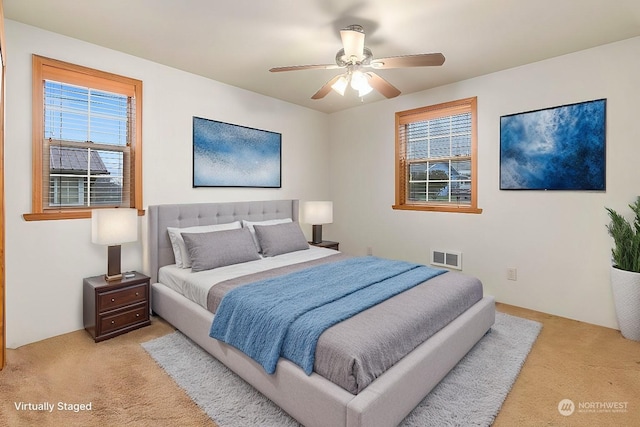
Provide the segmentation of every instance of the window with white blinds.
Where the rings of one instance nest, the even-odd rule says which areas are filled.
[[[135,80],[40,57],[34,55],[34,154],[34,180],[33,213],[25,215],[25,219],[38,219],[88,217],[91,209],[105,207],[132,207],[141,209],[140,155],[141,151],[141,128],[137,116],[141,103],[141,82]]]
[[[49,207],[92,206],[116,206],[129,207],[130,202],[129,185],[130,181],[129,168],[124,166],[130,164],[130,125],[135,119],[130,100],[127,96],[46,80],[44,84],[44,165],[48,164],[48,183],[49,191],[43,203]]]
[[[433,210],[477,213],[476,176],[476,97],[458,101],[396,113],[396,202],[394,209]]]

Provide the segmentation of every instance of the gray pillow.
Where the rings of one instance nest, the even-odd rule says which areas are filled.
[[[236,264],[260,259],[252,237],[250,231],[246,229],[236,229],[232,230],[218,231],[203,233],[181,233],[189,255],[192,261],[191,267],[193,272],[203,271],[228,265]]]
[[[254,225],[256,236],[262,250],[262,254],[267,257],[270,257],[295,251],[308,249],[309,245],[298,223],[295,222],[264,226]]]

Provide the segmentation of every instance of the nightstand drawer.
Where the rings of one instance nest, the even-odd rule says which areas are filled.
[[[147,304],[144,303],[128,310],[111,315],[105,316],[100,318],[100,328],[101,334],[106,334],[115,330],[122,329],[136,324],[141,322],[148,321],[149,312]]]
[[[147,284],[141,284],[105,292],[100,292],[98,295],[98,305],[97,310],[99,313],[127,305],[145,301],[147,298],[146,294]]]

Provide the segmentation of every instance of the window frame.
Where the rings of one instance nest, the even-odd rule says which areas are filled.
[[[391,207],[396,210],[409,210],[481,214],[483,210],[477,207],[478,192],[477,194],[477,96],[409,110],[396,112],[395,117],[395,204]],[[445,117],[471,112],[471,153],[470,157],[471,167],[471,188],[470,203],[466,205],[458,205],[450,203],[442,203],[434,201],[416,202],[408,200],[409,184],[409,168],[410,162],[401,154],[405,152],[405,142],[402,137],[400,129],[411,123]]]
[[[100,206],[67,207],[45,208],[43,198],[43,192],[48,192],[50,188],[44,188],[43,175],[43,166],[44,100],[44,80],[52,80],[67,84],[76,85],[130,96],[134,105],[136,116],[134,134],[130,146],[130,207],[138,210],[138,215],[143,215],[144,211],[142,203],[142,81],[86,67],[32,54],[32,212],[23,214],[23,218],[28,221],[63,219],[75,219],[90,218],[93,209],[100,209]],[[50,186],[49,179],[45,185]]]

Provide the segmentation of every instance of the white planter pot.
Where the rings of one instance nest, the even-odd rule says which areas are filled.
[[[631,272],[619,269],[611,266],[611,284],[613,293],[615,309],[620,331],[625,338],[637,341],[640,341],[640,273]]]

